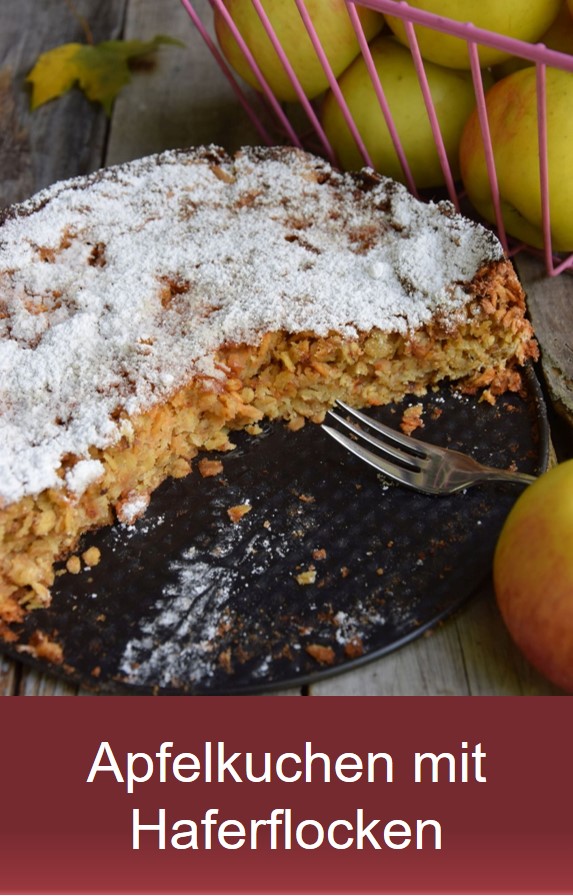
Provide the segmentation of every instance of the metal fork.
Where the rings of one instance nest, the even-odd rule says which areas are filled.
[[[440,447],[408,436],[374,420],[365,414],[339,401],[337,405],[353,417],[377,433],[378,437],[331,410],[328,414],[339,424],[345,427],[356,437],[376,447],[380,453],[374,453],[359,442],[326,424],[321,425],[325,431],[350,451],[385,475],[408,487],[427,494],[438,495],[450,494],[481,482],[494,480],[526,485],[535,481],[536,477],[529,474],[484,466],[469,456],[457,451]]]

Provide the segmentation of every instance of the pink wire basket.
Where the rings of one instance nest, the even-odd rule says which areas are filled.
[[[358,12],[361,8],[391,15],[403,23],[423,97],[443,176],[445,194],[457,209],[476,216],[468,205],[462,185],[456,178],[447,155],[414,25],[420,25],[466,41],[495,220],[494,228],[508,256],[524,250],[543,256],[548,276],[554,276],[573,267],[573,254],[557,254],[552,246],[548,159],[546,72],[548,66],[573,73],[573,56],[550,49],[541,43],[532,44],[414,8],[404,1],[386,0],[344,0],[383,116],[403,173],[403,180],[413,195],[424,198],[416,183],[379,78]],[[503,51],[536,67],[537,131],[543,250],[536,249],[508,235],[503,214],[485,97],[486,92],[479,57],[481,46]],[[230,84],[263,143],[270,145],[286,143],[318,153],[337,166],[336,154],[321,124],[316,100],[309,100],[267,16],[260,0],[251,1],[291,83],[304,115],[304,126],[300,122],[301,115],[292,116],[292,105],[281,102],[274,94],[236,25],[221,0],[208,0],[211,8],[222,16],[246,59],[259,85],[260,93],[255,93],[235,74],[212,35],[212,19],[200,14],[193,0],[180,0]],[[359,129],[349,109],[307,10],[304,0],[294,0],[332,92],[366,166],[374,167]]]

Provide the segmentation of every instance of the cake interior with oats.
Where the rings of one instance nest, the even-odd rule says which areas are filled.
[[[293,428],[321,419],[337,398],[364,408],[419,394],[445,380],[487,399],[521,387],[520,367],[537,352],[522,289],[495,236],[457,214],[448,203],[420,204],[401,186],[368,170],[343,175],[315,156],[290,148],[248,148],[231,157],[217,147],[168,152],[55,185],[4,213],[0,226],[0,619],[18,623],[27,607],[49,604],[55,562],[71,554],[83,532],[118,521],[129,523],[145,511],[151,493],[165,478],[189,475],[193,458],[203,449],[230,449],[233,429],[256,426],[262,418],[281,419]]]

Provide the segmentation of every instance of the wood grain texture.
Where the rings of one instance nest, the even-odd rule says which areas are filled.
[[[342,694],[360,696],[483,696],[554,695],[560,692],[533,670],[512,643],[497,610],[491,586],[488,581],[462,609],[417,640],[386,657],[339,677],[335,677],[312,686],[310,692],[315,695],[329,696]]]
[[[16,693],[18,686],[18,681],[20,674],[20,667],[16,664],[6,659],[0,655],[0,696],[10,696]]]
[[[527,292],[529,310],[534,328],[542,350],[541,364],[548,390],[555,408],[566,420],[569,426],[573,425],[573,273],[564,273],[558,277],[546,277],[543,263],[532,255],[521,254],[516,261],[516,267]]]
[[[455,622],[463,658],[469,693],[473,696],[552,695],[559,693],[557,689],[532,668],[513,643],[497,609],[491,584],[488,580],[463,611],[456,617]]]
[[[0,207],[25,198],[35,191],[60,179],[89,172],[102,165],[109,121],[98,107],[90,102],[75,88],[66,96],[30,112],[30,91],[25,79],[40,54],[60,44],[85,39],[80,23],[70,12],[64,0],[2,0],[2,26],[0,30],[0,156],[2,175],[0,186]],[[120,36],[123,25],[126,0],[102,3],[97,0],[76,0],[77,11],[89,21],[95,42]]]
[[[164,46],[157,55],[157,64],[148,71],[140,73],[120,95],[115,105],[106,157],[106,164],[113,164],[172,148],[183,148],[214,143],[232,152],[244,145],[256,143],[257,137],[228,83],[182,5],[174,0],[167,3],[158,3],[154,0],[133,0],[129,5],[125,31],[125,37],[148,39],[161,32],[182,41],[183,48]],[[212,11],[206,0],[194,3],[205,23],[211,23]]]
[[[373,663],[369,663],[343,675],[334,677],[313,685],[310,689],[311,694],[317,696],[465,696],[469,695],[464,666],[464,661],[454,621],[448,621],[409,644]]]
[[[44,674],[33,669],[26,669],[25,667],[18,693],[21,696],[78,696],[78,689],[52,676]]]

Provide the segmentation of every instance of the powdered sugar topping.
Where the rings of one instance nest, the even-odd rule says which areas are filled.
[[[359,178],[335,174],[326,164],[294,151],[245,151],[234,160],[215,149],[185,153],[170,152],[52,187],[8,214],[0,229],[0,498],[7,503],[54,486],[78,495],[101,471],[89,448],[104,448],[122,437],[120,411],[131,415],[161,401],[194,375],[220,378],[215,351],[224,342],[256,342],[263,332],[273,330],[356,333],[376,327],[404,332],[417,328],[438,313],[453,320],[469,300],[464,288],[484,262],[503,256],[493,235],[455,215],[448,206],[418,204],[397,184],[363,175]],[[65,473],[62,459],[74,457],[74,466]]]

